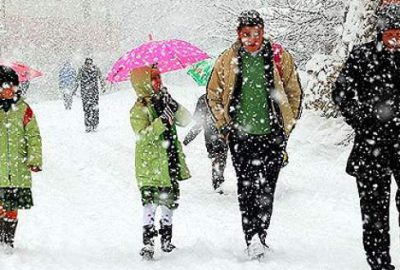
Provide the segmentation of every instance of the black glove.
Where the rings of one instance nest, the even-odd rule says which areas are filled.
[[[186,137],[183,141],[183,145],[187,146],[190,142],[191,141],[187,138]]]
[[[160,93],[162,97],[162,101],[165,106],[169,106],[171,110],[175,113],[178,109],[179,105],[178,104],[172,97],[168,92],[166,87],[162,87]]]
[[[162,113],[160,117],[163,123],[169,125],[173,125],[174,121],[175,121],[175,117],[174,113],[169,106],[166,106]]]
[[[214,151],[219,153],[220,152],[224,151],[227,146],[226,147],[226,142],[223,137],[218,137],[214,139],[213,138],[212,143],[213,149]]]
[[[225,124],[221,127],[219,131],[220,131],[221,135],[225,138],[227,138],[229,134],[233,131],[233,127],[231,123],[227,123],[229,124]]]

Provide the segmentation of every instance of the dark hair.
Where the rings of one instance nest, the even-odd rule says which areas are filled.
[[[85,60],[85,64],[93,64],[93,59],[91,58],[86,58]]]
[[[259,26],[263,28],[264,26],[264,21],[261,16],[260,13],[255,10],[247,10],[242,12],[238,18],[238,23],[237,30],[239,30],[244,27],[249,26]]]
[[[6,66],[0,65],[0,88],[4,83],[8,83],[13,85],[14,86],[18,86],[19,84],[19,78],[17,73],[11,68]]]
[[[393,3],[391,4],[387,4],[382,7],[378,12],[377,17],[378,17],[377,26],[378,34],[380,34],[386,31],[387,30],[396,29],[400,29],[400,4]]]

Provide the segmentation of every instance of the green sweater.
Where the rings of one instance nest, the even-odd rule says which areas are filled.
[[[242,66],[243,82],[238,102],[239,107],[235,114],[235,122],[239,125],[241,130],[248,134],[257,135],[264,135],[270,133],[270,122],[268,100],[267,84],[264,76],[265,72],[264,65],[264,58],[262,54],[258,54],[254,56],[246,52],[244,52],[242,60]]]

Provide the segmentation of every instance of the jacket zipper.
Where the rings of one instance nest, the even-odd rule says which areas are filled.
[[[6,130],[7,148],[7,171],[9,183],[11,184],[11,174],[10,163],[11,165],[10,158],[10,152],[9,141],[10,137],[9,130],[10,126],[8,117],[8,113],[6,111],[5,115],[6,123]]]

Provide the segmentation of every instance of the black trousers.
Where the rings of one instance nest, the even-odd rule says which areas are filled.
[[[285,142],[283,134],[281,135],[272,134],[260,136],[243,135],[233,135],[229,141],[229,145],[238,181],[238,195],[239,205],[242,216],[242,225],[245,236],[246,245],[249,245],[253,236],[258,235],[263,243],[269,227],[273,209],[274,195],[277,181],[283,160],[283,152],[285,148]]]
[[[85,127],[94,129],[98,127],[99,121],[99,101],[98,97],[86,97],[82,99],[84,100],[83,101],[84,119]]]
[[[390,214],[391,179],[393,175],[398,187],[396,195],[396,203],[398,211],[400,212],[400,147],[398,142],[388,143],[379,143],[372,146],[364,146],[361,158],[363,159],[362,168],[357,176],[357,183],[359,194],[363,226],[363,242],[368,262],[372,270],[390,270],[395,268],[391,263],[390,250]]]
[[[227,157],[227,153],[228,149],[226,146],[221,152],[220,150],[217,154],[216,152],[211,159],[212,163],[212,180],[213,188],[216,189],[221,186],[221,185],[224,181],[224,172],[226,167]]]

